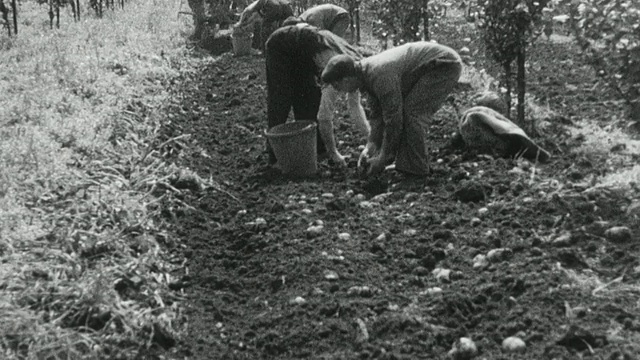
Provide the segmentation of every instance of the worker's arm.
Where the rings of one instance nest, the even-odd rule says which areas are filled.
[[[317,116],[319,132],[324,143],[331,160],[337,163],[338,165],[346,167],[346,162],[344,157],[338,152],[334,135],[333,122],[333,118],[335,106],[335,103],[338,97],[337,91],[331,86],[323,86],[322,91],[321,100]]]
[[[365,113],[361,103],[361,96],[359,90],[347,94],[347,101],[350,118],[354,120],[357,128],[367,137],[369,136],[371,129],[369,122],[367,121]]]
[[[255,1],[249,5],[245,8],[241,14],[240,19],[235,25],[237,27],[245,28],[251,25],[262,18],[258,10],[259,1]]]
[[[368,176],[382,171],[387,164],[395,158],[400,141],[401,134],[403,126],[403,111],[401,90],[399,85],[392,85],[385,93],[378,96],[382,112],[382,140],[379,153],[369,159],[369,165]]]
[[[369,119],[370,129],[369,135],[365,149],[362,152],[359,158],[357,165],[358,171],[361,175],[365,175],[368,173],[370,165],[369,163],[369,159],[376,156],[381,146],[383,138],[384,126],[383,128],[382,118],[378,117],[373,117]]]

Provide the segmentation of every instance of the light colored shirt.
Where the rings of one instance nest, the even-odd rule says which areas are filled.
[[[342,156],[337,149],[334,132],[334,128],[333,123],[337,101],[339,97],[339,92],[331,86],[327,85],[322,88],[321,100],[317,116],[319,133],[326,147],[329,154],[334,161],[341,163],[344,161]],[[354,119],[356,127],[367,137],[370,131],[370,127],[361,104],[361,96],[359,91],[355,91],[347,94],[348,111],[351,119]]]
[[[460,56],[452,49],[446,46],[430,42],[420,41],[405,44],[382,52],[360,61],[362,68],[364,87],[374,98],[374,117],[382,117],[385,124],[391,124],[402,125],[403,99],[423,75],[439,62],[461,62]]]
[[[331,30],[334,24],[336,17],[341,14],[348,14],[347,10],[339,6],[332,4],[323,4],[308,9],[299,16],[301,20],[309,24],[319,28],[324,29]]]

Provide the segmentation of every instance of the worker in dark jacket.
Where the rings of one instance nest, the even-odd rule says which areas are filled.
[[[299,22],[304,22],[321,29],[328,30],[344,39],[347,30],[350,24],[350,16],[347,10],[339,6],[332,4],[322,4],[310,8],[305,11],[297,18],[290,18],[284,21],[283,25],[292,25]]]
[[[261,40],[260,49],[264,51],[264,44],[272,33],[281,26],[283,21],[289,17],[293,16],[293,10],[288,0],[257,0],[246,7],[242,13],[239,22],[234,26],[241,31],[245,31],[250,28],[256,23],[261,22],[261,31],[260,36]]]
[[[343,54],[354,59],[361,59],[360,53],[342,38],[330,32],[303,23],[284,27],[275,31],[267,41],[266,50],[267,110],[268,124],[269,128],[286,122],[292,108],[295,120],[317,120],[320,139],[318,146],[318,153],[326,152],[330,159],[342,166],[346,166],[346,161],[336,148],[333,130],[334,105],[339,93],[330,86],[320,87],[319,78],[327,62],[336,55]],[[356,125],[367,136],[370,130],[360,100],[360,93],[355,89],[348,93],[348,105],[351,119],[355,119]],[[276,162],[273,152],[269,149],[271,164]]]
[[[339,55],[331,59],[322,74],[322,81],[330,84],[340,91],[352,91],[359,89],[369,94],[372,101],[372,113],[370,117],[371,132],[366,147],[360,157],[358,164],[361,172],[369,176],[380,172],[389,164],[395,161],[397,170],[404,173],[422,176],[428,173],[429,167],[425,134],[433,115],[441,106],[453,90],[461,74],[462,66],[460,56],[452,49],[446,46],[434,43],[421,41],[402,45],[358,61],[346,56]]]

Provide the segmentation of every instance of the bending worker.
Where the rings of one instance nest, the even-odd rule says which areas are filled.
[[[242,29],[248,29],[256,23],[261,21],[261,29],[260,36],[261,40],[260,49],[264,49],[264,44],[275,29],[281,26],[283,21],[289,17],[293,16],[293,10],[288,0],[256,0],[245,8],[241,15],[239,22],[235,26]]]
[[[467,147],[481,153],[486,153],[506,157],[514,157],[521,156],[532,161],[548,162],[552,155],[531,140],[524,130],[504,116],[507,106],[497,93],[488,92],[480,95],[476,100],[476,106],[465,111],[461,116],[458,124],[459,132],[458,136]],[[454,137],[453,141],[458,140]]]
[[[343,55],[336,56],[330,60],[322,74],[322,81],[330,84],[339,91],[354,91],[359,89],[369,94],[372,101],[372,112],[370,118],[371,131],[367,144],[360,157],[358,164],[359,170],[368,176],[376,174],[384,170],[385,166],[395,161],[396,169],[402,173],[422,176],[428,174],[429,168],[426,140],[427,127],[433,115],[441,106],[453,90],[460,76],[462,68],[460,56],[452,49],[446,46],[434,43],[421,41],[405,44],[382,52],[371,57],[359,60]]]
[[[317,120],[320,137],[318,147],[319,154],[326,152],[330,159],[342,166],[346,166],[345,158],[337,151],[333,130],[334,104],[338,96],[337,91],[329,86],[320,87],[318,79],[328,61],[337,54],[356,59],[361,59],[360,53],[342,38],[326,30],[322,30],[303,23],[296,25],[286,26],[276,30],[267,41],[266,48],[267,112],[269,128],[286,122],[292,108],[295,120]],[[360,102],[360,93],[356,88],[348,92],[348,104],[351,118],[356,120],[356,125],[365,135],[369,135],[369,126]],[[270,163],[274,164],[276,160],[272,150],[268,146]]]
[[[292,25],[298,22],[304,22],[321,29],[328,30],[344,39],[347,30],[350,24],[350,16],[347,10],[339,6],[332,4],[322,4],[310,8],[305,11],[298,17],[285,20],[284,25]]]

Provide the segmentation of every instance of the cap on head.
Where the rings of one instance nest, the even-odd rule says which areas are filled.
[[[476,95],[475,102],[476,106],[484,106],[492,109],[502,114],[502,115],[506,115],[507,111],[507,104],[501,96],[495,92],[487,91]]]
[[[356,70],[355,61],[354,59],[347,55],[341,54],[333,57],[329,60],[322,73],[321,78],[322,82],[327,83],[332,83],[340,80],[346,77],[353,76],[357,74]]]

